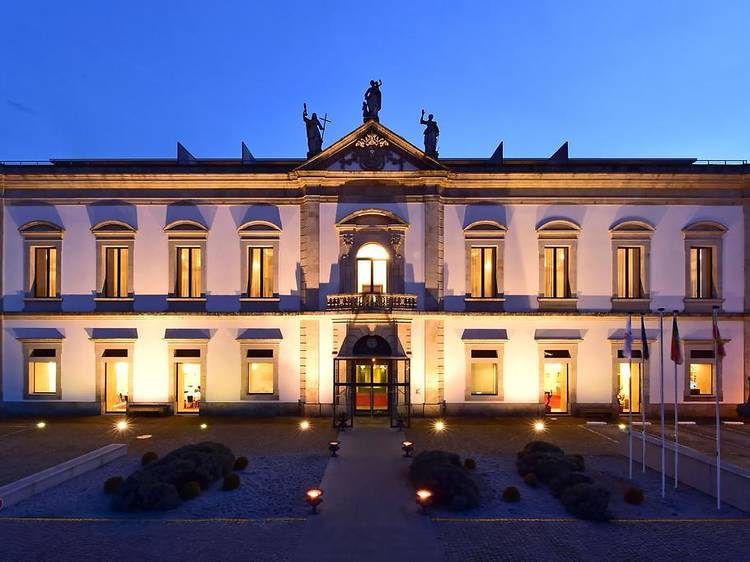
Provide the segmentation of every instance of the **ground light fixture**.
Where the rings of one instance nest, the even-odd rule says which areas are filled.
[[[46,422],[42,421],[40,421],[36,423],[36,427],[39,429],[44,429],[46,426]]]
[[[620,423],[619,422],[618,427],[621,431],[625,431],[627,427],[626,424],[622,423]]]
[[[404,452],[404,457],[410,457],[412,452],[414,448],[414,446],[413,442],[407,440],[403,440],[401,445],[403,445],[401,447]]]
[[[200,429],[203,430],[207,429],[207,427],[208,427],[206,423],[201,423],[200,425]]]
[[[311,514],[318,514],[317,508],[322,502],[323,491],[319,489],[315,488],[307,491],[306,494],[306,500],[311,509]]]
[[[115,428],[120,432],[126,431],[128,428],[128,424],[127,420],[122,420],[118,421],[115,425]]]
[[[446,423],[442,420],[438,420],[434,422],[433,427],[434,431],[439,432],[443,432],[446,428]]]
[[[538,432],[542,432],[546,430],[546,426],[544,421],[540,420],[538,420],[533,423],[533,427],[534,431]]]
[[[302,431],[306,431],[310,429],[311,425],[311,424],[308,420],[304,420],[299,423],[299,427]]]
[[[340,448],[340,441],[337,440],[329,441],[328,448],[331,453],[331,457],[338,457],[337,452]]]
[[[417,504],[421,507],[423,514],[427,514],[427,510],[428,506],[432,503],[432,498],[433,494],[430,490],[426,489],[418,489],[416,492],[416,500]]]

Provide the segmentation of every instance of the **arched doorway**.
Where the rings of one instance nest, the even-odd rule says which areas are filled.
[[[389,388],[392,352],[391,347],[385,339],[376,335],[369,335],[361,338],[353,345],[352,354],[355,358],[352,362],[352,379],[354,383],[354,413],[358,415],[385,415],[389,413]]]

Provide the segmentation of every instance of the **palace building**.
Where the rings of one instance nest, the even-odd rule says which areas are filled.
[[[363,125],[324,149],[314,142],[308,159],[256,159],[244,145],[241,159],[199,159],[179,144],[177,159],[58,160],[42,163],[4,163],[0,168],[2,195],[2,286],[0,412],[6,414],[101,414],[151,411],[172,414],[320,415],[357,421],[355,415],[389,415],[393,423],[424,415],[517,415],[658,412],[660,391],[660,308],[664,308],[664,392],[670,412],[675,383],[682,416],[712,415],[717,392],[726,416],[748,398],[747,366],[750,361],[748,261],[750,164],[691,159],[570,159],[566,143],[550,158],[504,159],[501,145],[490,158],[438,158],[433,135],[428,154],[366,114]],[[675,368],[669,357],[672,313],[677,310],[685,362]],[[716,305],[726,356],[715,357],[711,314]],[[632,361],[624,354],[624,331],[630,313],[635,340]],[[640,319],[643,312],[650,357],[642,358]],[[308,124],[308,137],[318,130],[314,113]]]

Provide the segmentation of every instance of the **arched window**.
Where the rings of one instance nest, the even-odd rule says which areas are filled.
[[[358,251],[356,256],[357,270],[357,291],[360,293],[387,293],[387,263],[389,259],[389,255],[383,246],[375,243],[365,243]]]

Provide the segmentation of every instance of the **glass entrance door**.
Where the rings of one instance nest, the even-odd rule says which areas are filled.
[[[177,413],[199,413],[201,397],[201,365],[198,363],[178,362],[176,365],[176,387],[177,409]]]
[[[569,390],[569,364],[564,362],[544,362],[544,368],[543,387],[544,393],[545,407],[546,413],[567,413],[569,406],[568,392]]]
[[[357,362],[354,367],[355,371],[355,413],[360,414],[378,415],[387,413],[389,404],[388,397],[388,375],[389,367],[388,362],[373,360]]]
[[[124,412],[127,410],[129,387],[129,363],[126,361],[104,361],[105,377],[105,413],[111,413]]]
[[[638,362],[620,362],[618,365],[618,399],[621,413],[627,413],[631,412],[631,407],[633,413],[640,413],[640,399],[641,391],[640,387],[641,371],[641,364]]]

